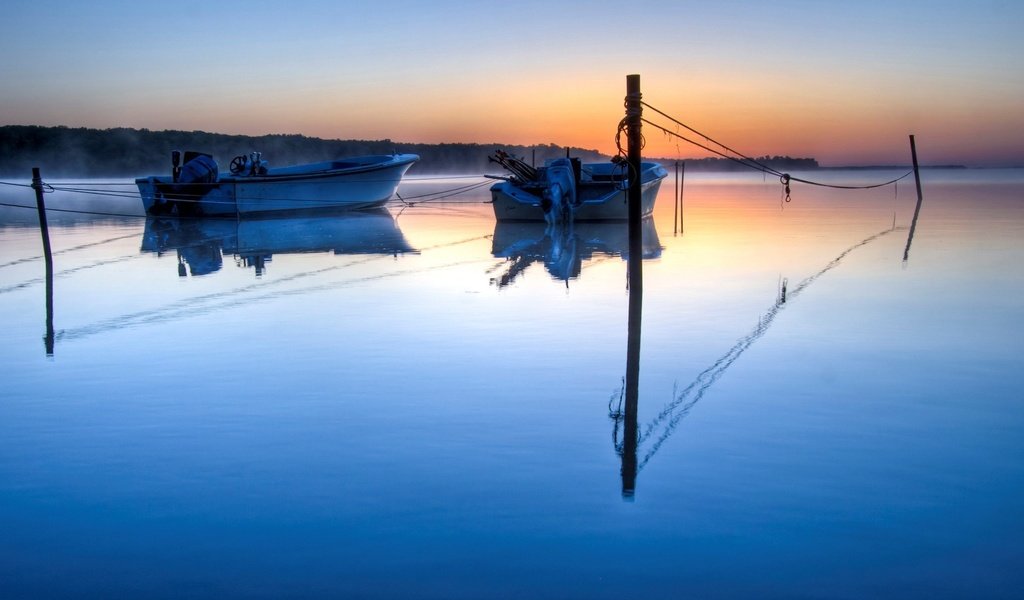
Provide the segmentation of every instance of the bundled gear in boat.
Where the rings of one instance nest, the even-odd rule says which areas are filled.
[[[490,161],[498,163],[512,174],[509,181],[513,182],[522,190],[537,197],[546,220],[550,222],[560,222],[570,220],[573,212],[580,203],[578,189],[581,179],[581,161],[577,158],[567,157],[547,160],[544,167],[536,168],[513,156],[499,149],[494,156],[489,157]]]
[[[262,159],[262,154],[259,152],[252,152],[249,156],[241,155],[235,156],[232,160],[229,166],[231,174],[236,175],[266,175],[268,171],[268,162]]]

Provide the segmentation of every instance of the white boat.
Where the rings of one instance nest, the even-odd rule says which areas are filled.
[[[500,151],[492,158],[512,174],[490,188],[495,216],[499,221],[544,221],[548,222],[628,220],[628,164],[624,161],[616,160],[598,163],[581,163],[579,159],[566,157],[546,161],[544,167],[535,168],[518,159]],[[644,217],[652,215],[661,181],[668,175],[666,169],[656,162],[643,162],[641,166],[641,212]]]
[[[237,215],[284,211],[299,211],[333,209],[363,209],[383,206],[394,194],[405,173],[419,157],[413,154],[371,155],[318,163],[276,168],[270,167],[259,153],[235,157],[230,163],[230,175],[220,175],[218,166],[211,155],[186,151],[183,164],[179,164],[179,152],[172,155],[172,174],[168,176],[153,176],[136,179],[144,209],[149,215]]]

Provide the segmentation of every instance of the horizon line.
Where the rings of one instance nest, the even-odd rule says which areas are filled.
[[[324,137],[300,133],[266,133],[257,135],[220,132],[200,129],[176,129],[172,128],[156,129],[145,127],[117,126],[104,128],[84,126],[24,124],[10,123],[1,125],[0,128],[17,127],[31,127],[47,129],[59,129],[97,131],[127,130],[144,132],[165,133],[169,132],[194,133],[249,138],[293,136],[322,141],[388,143],[399,145],[422,145],[429,146],[448,145],[524,147],[552,147],[577,150],[595,153],[604,156],[615,156],[598,149],[552,142],[518,143],[490,142],[444,141],[426,142],[396,141],[390,138],[367,139],[357,138]],[[918,168],[928,169],[1024,169],[1024,162],[1019,163],[1002,165],[989,163],[972,164],[960,163],[922,164]],[[877,170],[912,168],[912,165],[888,164],[842,164],[826,165],[818,164],[816,169]],[[729,161],[730,159],[717,156],[672,158],[668,157],[646,156],[651,160],[663,162],[672,162]],[[794,156],[784,155],[777,158],[796,160],[819,160],[812,156]],[[771,160],[771,156],[758,158]]]

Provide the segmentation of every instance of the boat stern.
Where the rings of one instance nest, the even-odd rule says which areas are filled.
[[[492,204],[495,216],[498,221],[545,221],[543,198],[525,190],[510,182],[504,181],[491,186]]]
[[[148,176],[150,177],[138,178],[135,181],[138,188],[143,208],[146,214],[158,214],[160,211],[160,205],[166,202],[162,195],[158,190],[158,184],[161,183],[160,178],[155,176]]]

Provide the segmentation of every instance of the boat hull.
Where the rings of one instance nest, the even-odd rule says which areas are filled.
[[[392,198],[406,172],[419,157],[411,154],[358,157],[339,161],[271,170],[264,176],[222,176],[213,184],[198,184],[182,189],[168,177],[149,177],[136,180],[145,210],[149,214],[186,214],[215,216],[230,215],[251,215],[264,213],[318,211],[329,209],[365,209],[381,207]]]
[[[611,221],[628,220],[628,182],[621,180],[617,182],[594,181],[584,178],[577,184],[578,204],[572,208],[572,218],[576,221]],[[510,181],[504,181],[491,187],[493,210],[497,221],[548,221],[542,197]],[[667,174],[664,168],[654,163],[646,163],[641,184],[641,213],[643,217],[650,216],[653,212],[661,182]],[[584,165],[583,171],[598,169],[599,165]]]

